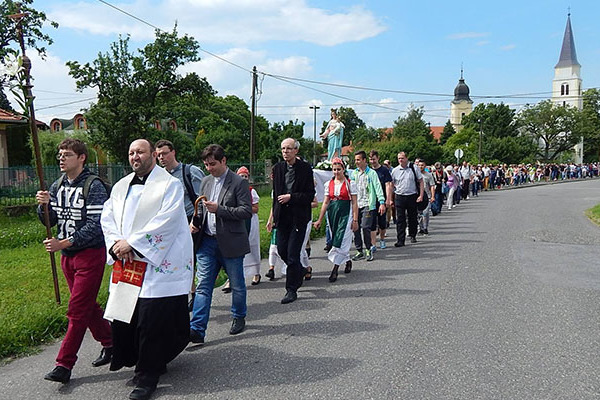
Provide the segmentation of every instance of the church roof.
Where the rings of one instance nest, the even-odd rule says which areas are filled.
[[[577,60],[576,52],[575,47],[571,25],[570,15],[569,13],[567,20],[562,46],[560,54],[559,61],[554,68],[573,66],[571,65],[580,65]]]
[[[470,90],[464,79],[462,75],[462,70],[461,73],[461,78],[460,78],[458,83],[454,90],[454,98],[452,102],[457,103],[461,102],[462,101],[472,102],[472,101],[469,96]]]

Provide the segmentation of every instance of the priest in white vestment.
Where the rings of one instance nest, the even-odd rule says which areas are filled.
[[[183,201],[183,188],[181,182],[163,169],[156,166],[156,152],[149,140],[139,139],[131,143],[129,150],[129,160],[134,172],[116,183],[102,213],[101,222],[109,255],[107,263],[114,265],[105,317],[112,321],[114,351],[110,370],[115,371],[125,367],[135,367],[134,383],[136,387],[130,395],[130,399],[148,399],[154,391],[160,375],[166,372],[166,364],[176,357],[185,347],[189,341],[189,315],[187,309],[187,297],[192,280],[193,247]]]

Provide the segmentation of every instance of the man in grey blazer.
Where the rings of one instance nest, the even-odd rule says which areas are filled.
[[[246,313],[246,288],[243,269],[243,258],[250,250],[245,220],[252,217],[250,191],[247,181],[228,169],[223,148],[215,143],[204,148],[201,157],[209,175],[203,179],[200,189],[200,196],[207,196],[202,202],[202,210],[200,222],[191,221],[192,233],[200,231],[201,239],[196,255],[197,261],[197,275],[198,281],[190,325],[190,342],[203,344],[209,317],[214,285],[219,270],[223,267],[228,275],[232,291],[232,305],[231,309],[233,318],[230,334],[238,334],[244,330]]]

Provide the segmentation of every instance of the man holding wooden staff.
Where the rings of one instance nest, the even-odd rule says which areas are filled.
[[[39,204],[38,213],[43,223],[43,204],[48,204],[51,226],[57,225],[57,237],[45,239],[43,243],[48,252],[62,251],[61,266],[71,294],[67,311],[68,327],[56,360],[56,366],[44,379],[64,383],[69,382],[72,369],[77,359],[77,354],[87,328],[89,328],[93,336],[103,347],[100,356],[91,364],[96,367],[110,363],[112,352],[111,326],[103,317],[103,311],[96,300],[103,276],[106,259],[106,251],[100,221],[100,217],[104,203],[108,197],[106,188],[100,179],[84,167],[88,154],[86,144],[79,140],[68,138],[59,143],[57,157],[62,175],[47,191],[37,191],[36,198]]]

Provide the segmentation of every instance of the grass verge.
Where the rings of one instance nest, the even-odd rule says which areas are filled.
[[[600,225],[600,204],[597,204],[597,205],[585,211],[585,215],[593,222],[598,225]]]

